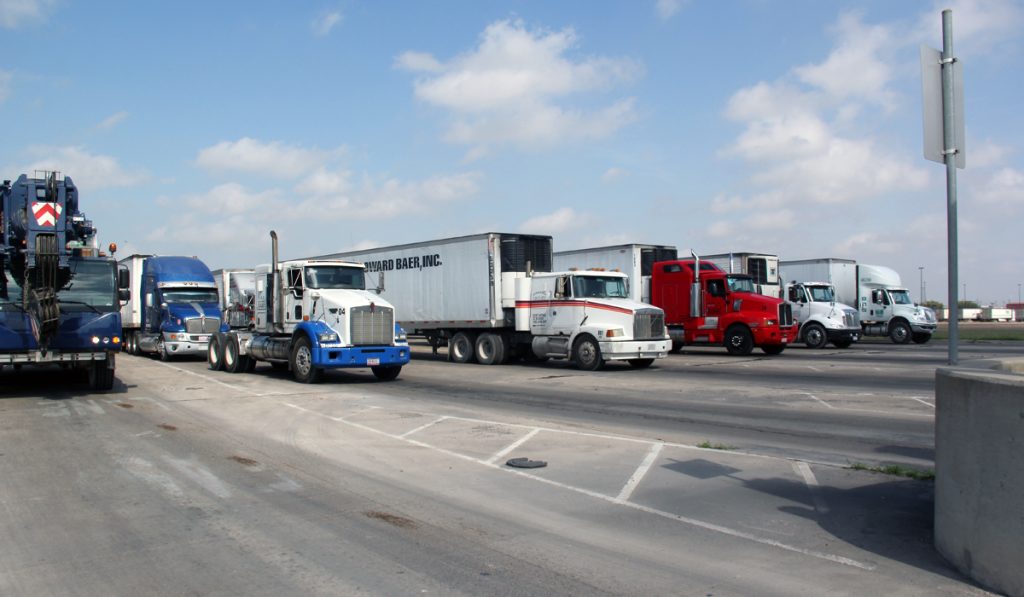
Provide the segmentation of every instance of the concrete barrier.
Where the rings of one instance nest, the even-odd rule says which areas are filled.
[[[1007,371],[1021,371],[1024,362],[998,364],[999,371],[939,369],[936,376],[935,483],[935,545],[939,552],[959,570],[989,588],[1014,596],[1024,596],[1024,377]]]

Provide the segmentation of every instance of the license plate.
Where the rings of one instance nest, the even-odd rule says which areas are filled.
[[[381,363],[379,358],[368,358],[367,361],[367,365],[370,366],[377,366]]]
[[[208,342],[210,336],[208,335],[200,335],[202,336],[198,336],[197,341],[200,342]]]
[[[781,340],[782,343],[785,344],[788,342],[788,338],[784,337]]]

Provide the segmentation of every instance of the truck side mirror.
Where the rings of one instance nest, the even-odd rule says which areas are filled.
[[[123,265],[118,266],[118,290],[126,290],[130,288],[130,273],[127,267]]]
[[[126,288],[119,288],[118,291],[118,298],[121,303],[127,303],[130,299],[130,290]]]
[[[798,302],[798,297],[795,286],[788,289],[788,300],[791,302]]]
[[[382,293],[385,289],[385,276],[383,271],[379,272],[377,286],[375,290],[378,295]]]

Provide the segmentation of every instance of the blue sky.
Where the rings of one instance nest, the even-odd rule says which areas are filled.
[[[671,244],[702,253],[749,251],[776,253],[784,259],[840,257],[895,267],[917,299],[923,266],[926,298],[946,301],[945,170],[922,157],[919,45],[941,46],[941,9],[953,8],[955,54],[964,62],[968,167],[959,174],[960,277],[971,300],[1000,304],[1016,299],[1023,279],[1021,230],[1024,212],[1024,65],[1024,2],[1007,0],[934,2],[755,0],[332,2],[78,2],[70,0],[0,0],[0,177],[53,167],[72,177],[80,188],[82,209],[99,226],[102,243],[118,242],[121,256],[136,252],[197,255],[213,268],[250,266],[269,260],[269,229],[277,229],[286,258],[491,231],[553,234],[556,250],[630,242]]]

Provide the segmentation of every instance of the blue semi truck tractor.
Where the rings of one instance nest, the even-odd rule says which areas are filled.
[[[70,177],[63,177],[57,172],[42,172],[31,178],[23,174],[13,184],[7,179],[0,186],[0,366],[14,367],[55,365],[87,371],[91,389],[103,391],[111,389],[115,378],[115,354],[121,350],[120,300],[127,299],[128,272],[119,275],[116,261],[101,254],[97,247],[96,230],[78,207],[78,191]]]
[[[272,264],[256,266],[252,279],[253,311],[251,320],[244,318],[242,327],[214,334],[209,345],[208,362],[211,369],[234,373],[252,371],[258,361],[269,362],[275,369],[290,370],[297,382],[314,383],[320,380],[325,370],[340,368],[369,368],[379,380],[390,381],[397,378],[403,366],[410,361],[410,351],[405,333],[397,323],[394,307],[379,296],[382,286],[382,278],[375,290],[366,289],[364,264],[335,260],[302,260],[278,261],[277,234],[272,231]]]
[[[131,295],[121,310],[125,351],[135,355],[145,353],[154,354],[166,361],[178,356],[190,356],[205,357],[211,335],[221,328],[221,312],[216,284],[212,273],[202,261],[194,257],[176,256],[132,255],[119,261],[131,276]]]

